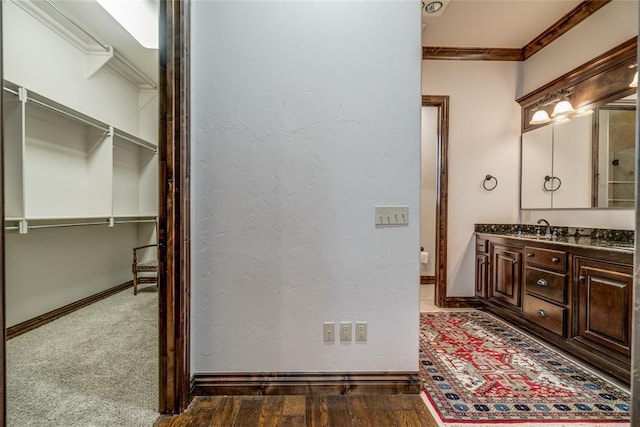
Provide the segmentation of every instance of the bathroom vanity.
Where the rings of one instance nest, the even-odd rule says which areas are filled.
[[[631,327],[633,273],[633,244],[630,240],[632,232],[602,233],[597,230],[588,235],[575,237],[565,227],[558,236],[547,238],[536,234],[532,230],[523,232],[519,226],[480,226],[476,227],[476,273],[475,282],[476,296],[485,309],[627,383],[630,379]]]

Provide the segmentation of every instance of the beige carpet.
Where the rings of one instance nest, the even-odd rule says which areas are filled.
[[[7,426],[49,426],[152,426],[157,417],[158,387],[157,293],[152,285],[136,295],[129,289],[13,339],[7,341]]]

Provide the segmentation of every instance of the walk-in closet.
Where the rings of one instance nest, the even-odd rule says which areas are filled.
[[[158,147],[157,47],[145,47],[112,16],[106,1],[11,0],[3,2],[3,110],[5,199],[7,370],[7,425],[68,425],[63,412],[72,412],[77,425],[136,425],[154,417],[157,411],[157,289],[155,284],[143,284],[135,297],[131,288],[133,248],[156,243],[158,204]],[[138,261],[157,260],[157,249],[152,246],[138,252]],[[157,10],[157,2],[143,1],[149,11]]]

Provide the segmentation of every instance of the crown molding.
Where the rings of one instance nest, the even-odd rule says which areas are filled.
[[[585,0],[579,4],[522,48],[485,48],[422,46],[422,60],[477,60],[500,61],[523,61],[529,58],[569,31],[613,0]]]

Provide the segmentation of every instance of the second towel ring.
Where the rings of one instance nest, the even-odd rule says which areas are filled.
[[[498,182],[497,178],[489,174],[487,174],[484,179],[482,183],[482,187],[487,191],[491,191],[497,187],[498,183]],[[493,181],[494,181],[493,185],[488,184],[486,183]]]
[[[562,183],[561,179],[559,177],[546,175],[544,178],[543,186],[544,190],[549,192],[553,192],[557,190],[561,187]],[[555,188],[554,185],[554,181],[557,181],[557,185]],[[546,184],[549,183],[549,185]]]

